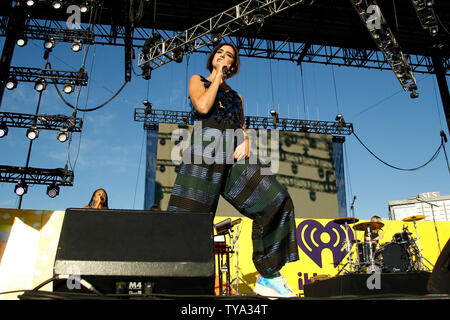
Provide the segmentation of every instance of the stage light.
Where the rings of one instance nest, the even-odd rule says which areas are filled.
[[[40,92],[46,89],[47,84],[46,83],[44,79],[41,79],[37,81],[36,82],[34,87],[36,91]]]
[[[335,120],[339,122],[340,124],[345,125],[345,121],[342,115],[343,114],[338,114],[335,119]]]
[[[47,38],[44,42],[44,48],[47,49],[53,49],[55,46],[55,42],[54,38],[51,37]]]
[[[178,48],[174,49],[172,54],[173,58],[173,60],[177,63],[182,63],[183,59],[183,49],[181,48]]]
[[[88,11],[88,6],[87,2],[83,2],[80,6],[80,10],[83,14],[84,13]]]
[[[437,35],[438,31],[438,27],[436,26],[434,26],[429,29],[431,35],[433,36]]]
[[[5,86],[8,90],[12,90],[16,88],[17,86],[17,80],[13,78],[9,78],[5,84]]]
[[[71,45],[71,47],[72,51],[77,52],[79,52],[82,48],[82,44],[80,40],[74,40]]]
[[[142,103],[144,104],[145,108],[145,113],[146,115],[151,113],[152,109],[152,104],[147,100],[143,100]]]
[[[59,195],[60,187],[53,183],[47,187],[47,194],[50,198],[54,198]]]
[[[279,116],[276,110],[272,109],[271,111],[270,109],[270,113],[273,119],[273,124],[276,128],[276,126],[279,120]]]
[[[263,25],[264,21],[264,15],[260,14],[256,14],[254,17],[255,22],[261,25]]]
[[[27,0],[26,2],[27,6],[31,6],[30,7],[34,5],[34,1],[32,0]]]
[[[68,129],[66,128],[62,128],[58,131],[57,135],[57,139],[62,143],[66,142],[68,140],[69,136]]]
[[[220,35],[213,33],[211,33],[211,41],[214,42],[212,43],[216,45],[217,44],[221,41],[221,39]]]
[[[2,138],[8,135],[8,128],[4,122],[1,122],[0,125],[0,138]]]
[[[427,0],[426,3],[427,8],[428,7],[432,7],[434,5],[434,1],[432,0]]]
[[[419,94],[414,90],[413,89],[410,95],[411,98],[413,99],[417,99],[419,96]]]
[[[64,93],[69,94],[73,92],[75,87],[75,86],[73,81],[69,81],[71,82],[68,82],[64,85],[63,89]]]
[[[27,130],[26,134],[27,138],[31,140],[33,140],[37,138],[38,138],[39,134],[39,130],[35,127],[31,127]]]
[[[52,5],[54,9],[59,9],[63,6],[62,5],[61,1],[53,1]]]
[[[16,41],[16,44],[20,47],[24,47],[27,43],[27,37],[25,35],[21,34],[22,35],[19,35]]]
[[[19,196],[21,196],[27,193],[28,187],[26,183],[22,181],[20,181],[20,182],[16,184],[14,192]]]

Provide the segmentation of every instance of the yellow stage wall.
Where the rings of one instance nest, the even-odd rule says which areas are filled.
[[[64,215],[63,211],[51,211],[0,209],[0,245],[3,245],[4,252],[0,252],[0,292],[33,288],[48,279],[52,277],[54,260]],[[304,284],[310,282],[312,277],[316,275],[324,275],[335,276],[347,261],[347,257],[344,246],[345,234],[343,226],[334,223],[332,219],[296,219],[297,231],[297,242],[299,246],[300,260],[285,266],[281,271],[297,294],[302,296]],[[243,217],[241,223],[235,226],[233,234],[234,241],[238,240],[239,258],[239,276],[245,283],[239,282],[239,294],[250,293],[258,276],[252,261],[252,246],[251,239],[252,221]],[[435,226],[432,221],[417,221],[417,230],[425,265],[431,270],[439,255],[439,251]],[[401,231],[405,225],[415,238],[416,233],[413,222],[392,221],[384,221],[384,237],[380,244],[392,241],[393,235]],[[436,222],[437,232],[442,250],[450,236],[450,222]],[[236,278],[236,254],[231,256],[231,279]],[[17,299],[17,294],[0,294],[0,299]],[[362,232],[358,231],[350,234],[350,238],[362,239]],[[222,221],[228,217],[216,217],[215,223]],[[51,290],[50,285],[46,285],[42,290]],[[233,221],[237,217],[230,217]],[[355,244],[351,250],[355,251]],[[362,220],[357,223],[367,221]]]

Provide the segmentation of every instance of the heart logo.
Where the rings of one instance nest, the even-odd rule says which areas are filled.
[[[332,252],[334,268],[336,268],[348,253],[345,247],[344,241],[346,237],[345,225],[340,225],[332,221],[328,222],[325,227],[319,222],[315,220],[304,220],[297,226],[297,242],[300,248],[322,269],[322,252],[324,249],[328,249]],[[348,236],[350,241],[355,238],[352,230],[348,226],[349,234]]]

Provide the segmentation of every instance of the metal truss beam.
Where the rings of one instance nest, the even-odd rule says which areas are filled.
[[[303,189],[308,190],[311,192],[315,192],[336,193],[337,191],[336,184],[335,180],[329,181],[322,181],[303,178],[299,177],[280,174],[276,174],[276,177],[279,182],[285,186],[298,189]],[[164,194],[171,194],[173,187],[171,186],[162,186],[161,189]]]
[[[302,0],[246,0],[237,5],[202,22],[166,40],[161,40],[156,43],[150,43],[139,56],[138,66],[142,67],[146,67],[152,70],[160,67],[172,61],[178,61],[182,56],[195,51],[207,45],[219,41],[224,37],[234,33],[258,22],[261,26],[265,19],[306,1]],[[216,36],[218,40],[214,40],[212,36]]]
[[[270,117],[264,117],[246,116],[245,118],[246,128],[261,129],[277,129],[281,131],[287,131],[309,133],[351,135],[353,132],[353,126],[352,124],[339,121],[334,122],[330,121],[304,120],[281,118],[276,121]],[[144,128],[154,128],[159,123],[188,124],[192,124],[192,113],[184,111],[153,110],[149,111],[144,108],[135,108],[134,120],[138,122],[144,122]]]
[[[69,71],[59,70],[45,69],[26,67],[16,67],[12,66],[9,70],[9,77],[22,82],[35,82],[41,79],[45,79],[47,83],[54,84],[66,84],[67,82],[74,81],[78,85],[86,86],[88,79],[87,73],[83,70],[75,71]]]
[[[375,0],[350,0],[351,3],[369,32],[375,44],[383,54],[387,62],[391,67],[396,76],[405,91],[412,91],[411,97],[415,97],[419,96],[415,92],[417,89],[417,82],[410,66],[399,44],[382,13],[380,8]],[[370,10],[372,10],[372,14],[368,14]]]
[[[21,181],[29,185],[32,184],[49,185],[53,183],[62,186],[73,186],[74,178],[73,171],[67,170],[66,168],[48,169],[37,168],[27,167],[22,167],[8,166],[0,165],[0,182],[13,183],[17,183]]]
[[[434,1],[432,0],[411,0],[418,17],[423,29],[428,30],[431,36],[436,36],[439,30],[438,26],[438,22],[433,9]]]
[[[286,61],[311,63],[381,70],[392,70],[381,51],[373,49],[359,49],[310,44],[288,41],[275,41],[250,38],[227,36],[222,39],[235,44],[243,57],[248,57]],[[121,46],[126,46],[126,33],[124,27],[111,28],[103,25],[95,25],[92,32],[87,29],[74,30],[73,37],[61,37],[58,41],[72,42],[79,35],[84,35],[85,43],[104,45]],[[48,31],[61,33],[66,27],[58,21],[48,20],[36,20],[32,19],[26,28],[32,32],[27,34],[30,39],[45,40]],[[409,54],[409,64],[413,72],[428,74],[434,73],[433,64],[429,56]],[[140,28],[134,28],[131,40],[135,49],[142,49],[146,40],[151,35],[150,29]],[[450,76],[450,54],[446,54],[443,63],[446,74]],[[154,32],[162,35],[166,38],[172,38],[177,33],[163,30],[154,30]],[[209,43],[195,51],[199,53],[209,53],[213,45]],[[6,22],[0,18],[0,36],[6,36]]]
[[[40,129],[47,130],[58,130],[66,128],[70,132],[81,132],[83,123],[81,118],[76,118],[70,117],[63,115],[52,115],[42,114],[38,115],[34,114],[27,114],[7,112],[0,112],[0,123],[4,124],[8,127],[26,128],[35,127],[40,130]]]

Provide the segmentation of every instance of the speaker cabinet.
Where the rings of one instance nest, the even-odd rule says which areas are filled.
[[[214,294],[214,257],[213,234],[213,213],[189,213],[122,210],[67,209],[65,215],[62,227],[54,267],[54,275],[67,275],[69,279],[54,281],[54,292],[88,292],[79,280],[85,280],[102,293],[121,293],[130,294],[134,293],[197,294]]]
[[[439,294],[450,294],[450,238],[446,244],[444,248],[438,258],[436,262],[428,282],[427,288],[430,293]]]

